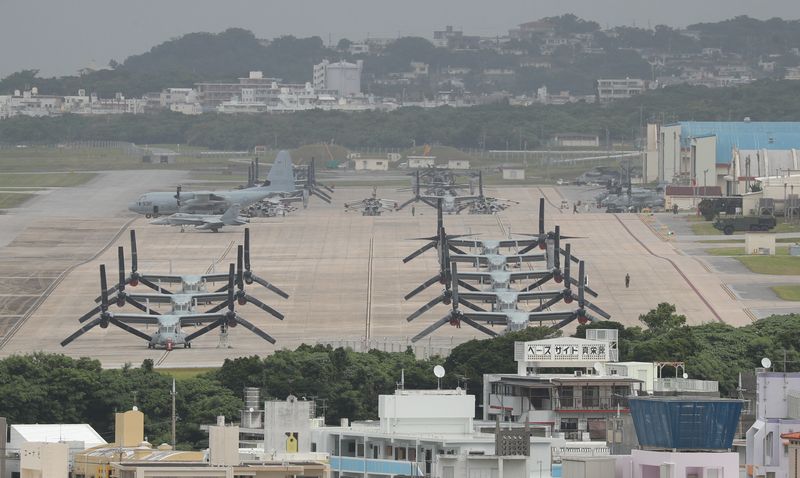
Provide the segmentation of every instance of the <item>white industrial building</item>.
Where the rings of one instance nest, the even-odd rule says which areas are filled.
[[[760,476],[768,476],[774,478],[788,478],[795,475],[789,475],[788,443],[782,440],[781,435],[800,431],[800,373],[785,373],[762,371],[756,375],[756,421],[747,432],[746,462],[749,478]]]
[[[355,63],[350,63],[342,61],[332,63],[325,59],[321,63],[314,65],[313,72],[313,85],[315,89],[334,91],[341,97],[361,95],[361,75],[363,67],[363,60],[359,60]]]
[[[647,128],[647,152],[645,156],[644,173],[646,182],[674,183],[693,186],[720,186],[724,195],[744,194],[757,177],[781,175],[800,166],[797,149],[800,149],[800,122],[694,122],[690,121],[664,125],[650,124]]]
[[[355,158],[350,161],[353,161],[354,169],[358,171],[360,170],[373,171],[387,171],[389,168],[389,160],[382,158]]]

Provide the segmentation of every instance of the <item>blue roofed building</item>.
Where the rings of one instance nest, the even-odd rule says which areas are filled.
[[[753,178],[780,174],[781,171],[800,168],[798,153],[800,149],[800,122],[712,122],[683,121],[662,126],[652,125],[648,128],[648,143],[648,150],[656,154],[648,154],[645,166],[647,179],[661,182],[697,186],[720,186],[724,195],[741,194]]]

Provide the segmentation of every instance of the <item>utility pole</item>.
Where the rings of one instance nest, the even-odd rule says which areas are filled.
[[[172,399],[171,429],[172,449],[175,450],[176,444],[176,398],[175,379],[173,378],[171,395]]]

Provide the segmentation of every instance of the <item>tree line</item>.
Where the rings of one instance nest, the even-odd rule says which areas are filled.
[[[253,356],[226,360],[219,369],[178,380],[176,405],[178,419],[177,440],[181,448],[207,447],[207,436],[199,426],[214,423],[216,415],[238,422],[244,387],[259,387],[263,398],[285,399],[289,394],[310,399],[325,399],[327,420],[332,424],[345,417],[356,420],[376,419],[378,395],[392,393],[403,373],[407,389],[428,389],[437,385],[431,368],[442,363],[447,371],[443,387],[461,386],[481,397],[483,373],[515,373],[516,367],[513,357],[513,342],[560,336],[560,332],[540,326],[494,338],[470,341],[456,347],[446,359],[438,357],[418,361],[411,351],[391,353],[376,351],[357,353],[349,349],[303,345],[293,350],[280,350],[266,357]],[[87,358],[74,359],[58,354],[35,353],[30,355],[13,356],[0,360],[0,414],[11,423],[90,423],[107,441],[113,441],[113,413],[127,410],[136,404],[145,414],[145,433],[151,443],[170,442],[171,377],[158,372],[150,359],[138,367],[126,366],[120,369],[103,369],[99,361]],[[685,316],[677,314],[674,305],[663,303],[639,318],[643,326],[627,327],[616,322],[606,321],[579,326],[575,336],[584,337],[587,328],[615,328],[619,330],[620,361],[684,361],[691,378],[719,381],[722,395],[735,394],[738,372],[753,370],[765,356],[780,364],[785,352],[790,371],[796,370],[800,359],[800,314],[775,316],[738,328],[719,323],[687,326]]]

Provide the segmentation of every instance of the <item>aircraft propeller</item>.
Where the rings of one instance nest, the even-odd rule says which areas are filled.
[[[151,342],[152,337],[122,322],[115,318],[113,313],[108,310],[109,303],[105,265],[101,263],[100,267],[101,299],[99,307],[100,315],[85,325],[61,342],[61,346],[64,347],[91,329],[98,325],[103,329],[107,328],[110,323],[130,333]]]
[[[458,281],[455,280],[452,286],[451,311],[445,316],[435,322],[413,337],[411,341],[416,342],[430,334],[439,328],[446,324],[460,328],[462,322],[478,330],[491,336],[497,336],[498,334],[492,330],[476,322],[461,312],[458,308],[459,304],[471,306],[472,304],[459,297],[458,290]],[[431,307],[424,307],[407,318],[409,322],[413,320],[419,315]],[[457,263],[451,262],[451,274],[453,278],[457,278]],[[481,309],[476,307],[477,311]]]
[[[235,312],[236,294],[234,290],[234,285],[236,273],[234,264],[230,264],[229,269],[229,280],[227,289],[228,297],[224,304],[219,310],[227,306],[228,310],[222,317],[212,322],[200,329],[186,336],[184,340],[188,343],[200,336],[218,327],[233,327],[241,325],[272,344],[277,343],[274,338]]]

